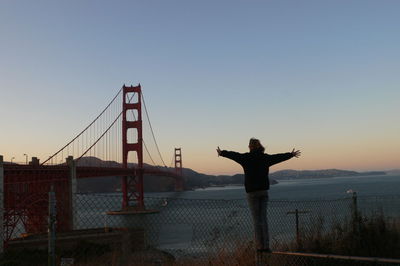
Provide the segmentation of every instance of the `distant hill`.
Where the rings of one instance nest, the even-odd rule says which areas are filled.
[[[121,188],[121,177],[110,176],[112,177],[103,177],[82,179],[78,179],[78,191],[82,193],[91,193],[89,192],[103,193],[119,191]],[[150,192],[157,192],[172,191],[174,190],[175,182],[172,178],[167,177],[146,175],[144,179],[144,187],[145,191]],[[119,163],[114,161],[104,161],[98,158],[94,157],[84,157],[78,161],[78,166],[87,166],[110,167],[119,167],[123,166]],[[143,165],[147,168],[159,168],[159,167],[146,164]],[[129,163],[127,167],[134,167],[138,164]],[[169,168],[169,170],[173,171],[173,168]]]
[[[385,172],[388,174],[393,175],[400,175],[400,169],[393,169]]]
[[[317,178],[327,178],[336,177],[355,176],[359,176],[382,175],[386,175],[386,172],[380,171],[360,172],[344,170],[334,169],[327,169],[325,170],[305,170],[301,171],[291,170],[282,170],[273,173],[269,176],[277,180],[294,179]]]
[[[276,184],[278,179],[279,180],[315,178],[327,178],[343,176],[356,176],[379,175],[385,175],[387,172],[361,172],[333,169],[329,169],[325,170],[305,170],[301,171],[293,170],[282,170],[270,174],[270,180],[271,184]],[[183,174],[185,178],[185,185],[188,190],[213,186],[221,186],[234,184],[238,184],[242,185],[244,181],[244,174],[228,175],[209,175],[200,173],[188,168],[183,168]],[[98,178],[78,179],[78,192],[113,192],[119,190],[121,187],[121,177],[102,177]],[[172,178],[146,175],[144,179],[144,188],[146,192],[152,192],[173,191],[175,182]],[[111,161],[103,161],[95,157],[84,157],[78,162],[78,166],[98,166],[121,167],[121,164]],[[145,167],[153,168],[157,168],[157,167],[145,164]],[[162,168],[173,171],[175,168]],[[132,168],[135,164],[128,165]]]

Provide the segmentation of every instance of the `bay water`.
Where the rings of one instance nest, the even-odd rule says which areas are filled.
[[[77,202],[77,209],[76,224],[78,228],[108,227],[124,227],[143,228],[146,233],[146,244],[168,252],[176,256],[193,256],[208,255],[221,248],[234,250],[238,243],[247,243],[253,238],[252,223],[246,199],[246,194],[243,186],[212,187],[193,191],[156,193],[145,193],[145,203],[147,208],[157,210],[154,214],[117,216],[106,215],[108,211],[120,209],[122,194],[104,195],[80,195],[76,198]],[[335,222],[342,222],[351,217],[355,202],[353,192],[357,193],[356,208],[367,214],[381,212],[387,217],[399,220],[400,214],[400,175],[382,175],[380,176],[366,176],[287,180],[279,181],[277,185],[272,185],[269,191],[268,214],[269,231],[272,244],[293,241],[296,235],[296,220],[293,214],[297,210],[301,213],[299,218],[301,230],[314,230],[313,226],[317,220],[324,220],[324,227],[328,228]]]
[[[400,195],[400,175],[380,175],[378,176],[356,176],[344,177],[322,178],[304,179],[278,180],[279,183],[271,186],[269,192],[270,200],[295,200],[326,199],[337,199],[349,196],[350,192],[356,192],[360,196],[373,196],[396,195]],[[177,196],[181,198],[194,199],[223,199],[227,200],[236,199],[245,199],[246,195],[243,186],[226,186],[224,187],[213,187],[183,192],[178,194],[170,192],[166,193],[148,193],[147,196],[164,197],[168,197]]]

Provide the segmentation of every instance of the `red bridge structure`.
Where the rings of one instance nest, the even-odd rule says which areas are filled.
[[[3,232],[5,245],[20,229],[22,225],[26,234],[33,234],[47,232],[48,202],[48,193],[51,189],[55,191],[57,203],[57,231],[68,231],[74,229],[74,219],[73,211],[75,207],[73,196],[77,191],[77,179],[101,177],[121,177],[121,212],[142,213],[147,212],[144,202],[144,175],[171,177],[175,182],[175,191],[182,191],[184,187],[184,180],[182,172],[181,148],[176,148],[173,156],[175,167],[167,167],[160,153],[149,118],[140,84],[136,86],[123,86],[103,111],[80,133],[55,153],[41,163],[38,158],[33,157],[29,164],[4,163],[1,155],[0,160],[0,185],[3,189]],[[154,141],[153,145],[161,159],[162,165],[157,165],[150,153],[150,145],[143,140],[143,133],[145,126],[142,120],[142,112],[144,108],[148,123],[147,127]],[[144,155],[151,162],[150,164],[144,164]]]

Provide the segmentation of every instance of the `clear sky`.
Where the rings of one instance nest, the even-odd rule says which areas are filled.
[[[217,174],[239,173],[242,169],[231,161],[216,156],[215,147],[246,152],[249,137],[259,137],[269,154],[289,151],[294,147],[302,150],[302,157],[288,161],[271,169],[319,169],[334,168],[358,170],[379,170],[400,168],[400,1],[395,0],[275,1],[174,1],[81,1],[19,1],[3,0],[0,4],[0,105],[1,109],[0,152],[7,160],[24,161],[24,153],[45,158],[54,152],[88,124],[105,106],[123,84],[141,83],[152,123],[162,153],[168,162],[175,147],[182,147],[183,165],[204,173]]]

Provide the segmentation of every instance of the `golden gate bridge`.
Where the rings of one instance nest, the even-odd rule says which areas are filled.
[[[121,189],[122,193],[121,206],[121,213],[146,213],[146,208],[144,202],[144,175],[168,176],[175,181],[175,191],[182,191],[184,187],[184,180],[182,174],[182,156],[180,148],[175,148],[171,165],[174,161],[174,167],[167,167],[161,155],[148,114],[140,84],[136,86],[123,86],[116,95],[100,114],[85,128],[69,142],[42,162],[37,157],[32,157],[32,161],[28,164],[3,163],[3,159],[0,155],[0,179],[4,182],[0,185],[3,189],[3,210],[4,238],[5,244],[11,238],[18,224],[23,224],[26,234],[42,233],[47,231],[48,203],[48,193],[51,189],[56,193],[57,207],[57,231],[64,231],[74,230],[74,219],[73,215],[75,204],[73,196],[77,191],[77,179],[101,177],[121,177]],[[143,137],[143,127],[142,112],[143,108],[146,116],[152,137],[161,160],[162,166],[156,164]],[[150,160],[152,164],[144,164],[144,154]]]

